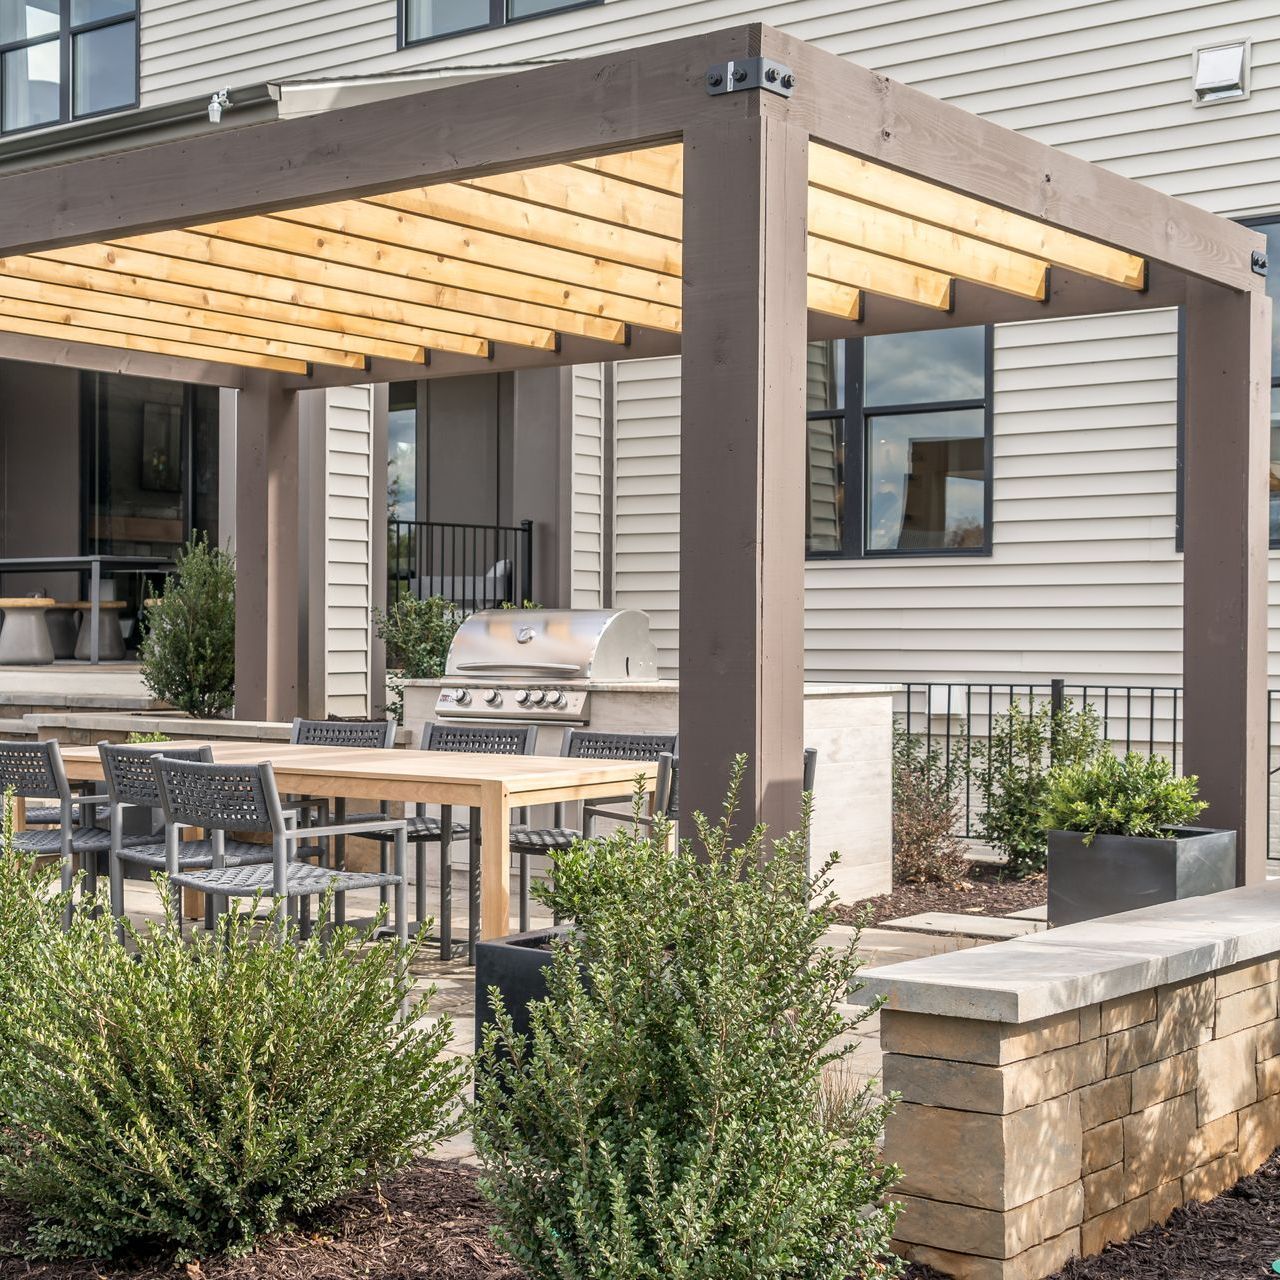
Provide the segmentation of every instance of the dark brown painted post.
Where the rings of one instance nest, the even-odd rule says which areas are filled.
[[[236,545],[237,567],[236,651],[236,716],[243,719],[289,719],[296,713],[298,697],[299,644],[299,412],[303,393],[286,390],[277,376],[252,371],[236,398]]]
[[[1184,607],[1185,771],[1200,776],[1201,794],[1211,804],[1202,820],[1210,825],[1239,830],[1238,881],[1252,883],[1265,880],[1267,849],[1267,650],[1270,303],[1261,293],[1243,293],[1191,279],[1186,302],[1186,410],[1184,464]]]
[[[807,133],[770,114],[774,104],[758,102],[759,116],[723,99],[726,118],[685,132],[683,339],[680,531],[680,790],[683,815],[697,809],[718,818],[733,755],[744,751],[752,759],[743,817],[764,820],[776,834],[795,826],[799,811],[803,742],[803,577],[804,573]]]

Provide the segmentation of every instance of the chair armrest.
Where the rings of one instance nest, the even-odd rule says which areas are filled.
[[[638,824],[645,827],[652,827],[655,817],[645,814],[636,815],[633,810],[623,811],[605,809],[592,806],[584,806],[583,817],[602,818],[626,824]]]
[[[347,835],[357,835],[364,832],[407,830],[407,822],[403,819],[390,819],[383,821],[365,821],[333,825],[322,827],[299,828],[285,832],[285,839],[291,842],[308,841],[323,837]]]

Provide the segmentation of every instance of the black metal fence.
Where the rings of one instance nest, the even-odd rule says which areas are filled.
[[[897,697],[895,711],[900,722],[956,768],[963,783],[963,829],[956,834],[974,837],[982,802],[968,763],[975,758],[974,744],[988,740],[992,723],[1016,702],[1025,710],[1046,705],[1055,708],[1091,706],[1098,715],[1106,741],[1118,750],[1166,755],[1177,769],[1182,741],[1182,690],[1178,687],[1070,684],[1057,680],[1040,683],[908,683]],[[1269,856],[1280,859],[1280,797],[1276,796],[1280,749],[1280,690],[1268,693],[1268,752],[1270,776],[1268,791]]]
[[[518,606],[533,598],[533,522],[526,520],[514,526],[388,520],[388,601],[407,594],[422,599],[437,596],[450,601],[465,613],[507,605]]]

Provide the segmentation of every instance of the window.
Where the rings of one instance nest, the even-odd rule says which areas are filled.
[[[137,101],[137,0],[0,0],[0,132],[10,133],[135,106]]]
[[[814,343],[809,346],[807,411],[807,551],[810,558],[863,556],[987,554],[990,549],[990,329],[967,328],[871,337],[862,341]]]
[[[417,521],[418,421],[418,384],[414,382],[390,383],[388,411],[388,454],[387,513],[389,521]]]
[[[460,33],[495,27],[556,12],[598,4],[603,0],[403,0],[402,15],[402,45],[410,45]]]

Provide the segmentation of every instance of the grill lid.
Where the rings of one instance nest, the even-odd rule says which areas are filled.
[[[609,682],[657,680],[657,650],[650,636],[648,615],[638,610],[523,610],[503,609],[475,612],[462,623],[451,644],[445,668],[446,677],[478,680],[497,677],[527,678],[531,681],[590,680]]]

